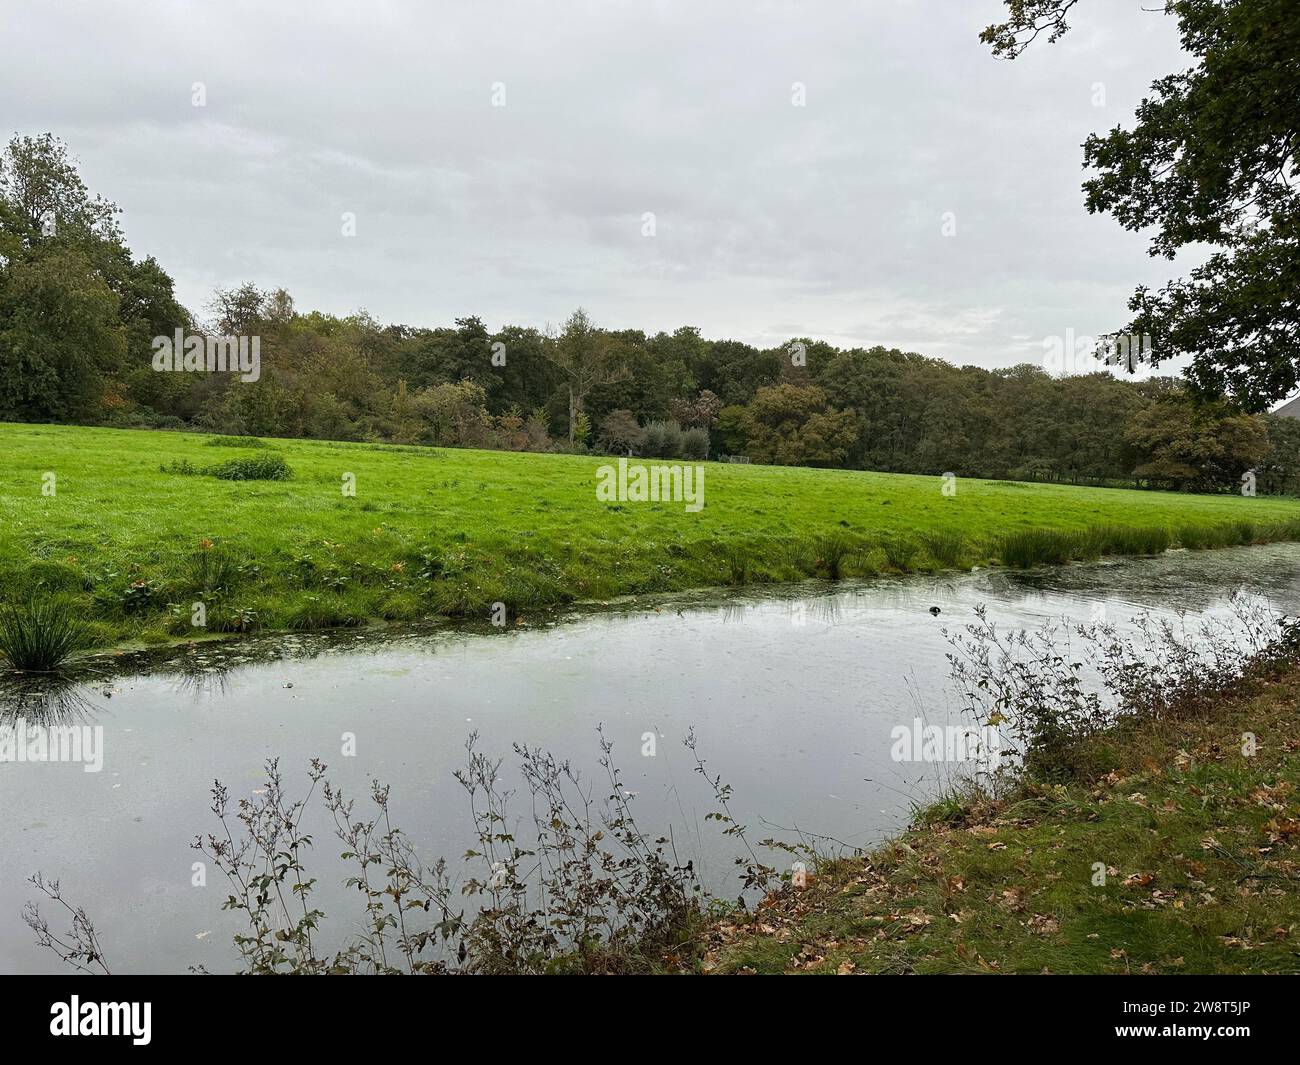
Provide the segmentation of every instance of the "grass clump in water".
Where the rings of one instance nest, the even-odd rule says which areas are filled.
[[[814,544],[815,561],[814,568],[832,581],[840,580],[846,573],[848,568],[861,553],[860,546],[854,538],[843,532],[832,532],[817,539]]]
[[[1015,568],[1029,568],[1041,565],[1060,565],[1071,561],[1095,559],[1107,555],[1155,555],[1167,550],[1174,540],[1166,527],[1093,526],[1082,530],[1026,529],[1007,534],[997,544],[996,555],[1004,565]]]
[[[958,566],[964,549],[964,540],[960,533],[950,532],[929,532],[922,537],[923,546],[931,558],[942,567],[954,568]]]
[[[67,600],[55,598],[38,599],[33,598],[23,602],[0,604],[0,651],[13,669],[26,672],[53,672],[86,643],[86,635],[75,605]]]
[[[1025,529],[1006,534],[997,545],[997,556],[1004,565],[1016,568],[1029,568],[1040,565],[1063,564],[1073,559],[1074,535],[1070,532],[1042,529]]]

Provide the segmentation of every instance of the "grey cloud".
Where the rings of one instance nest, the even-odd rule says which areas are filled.
[[[1119,0],[1099,0],[1079,12],[1072,35],[1010,64],[993,60],[976,35],[1000,10],[994,0],[836,3],[555,3],[208,4],[30,5],[7,15],[6,39],[26,41],[0,70],[0,115],[21,132],[51,130],[69,141],[91,186],[123,205],[123,226],[137,254],[155,254],[175,276],[184,302],[201,310],[214,285],[250,280],[289,288],[302,306],[432,326],[474,312],[493,325],[554,323],[581,301],[603,325],[659,330],[694,323],[707,334],[773,345],[796,333],[844,344],[890,344],[991,367],[1039,357],[1042,336],[1120,326],[1133,285],[1163,281],[1172,267],[1146,257],[1143,240],[1083,211],[1080,143],[1089,132],[1125,123],[1149,81],[1181,64],[1171,20]],[[357,237],[339,235],[341,212],[357,213]],[[192,82],[205,82],[208,106],[190,106]],[[491,107],[492,83],[505,83],[506,107]],[[641,236],[642,213],[655,212],[656,236]],[[791,106],[792,83],[806,86],[807,106]],[[956,215],[957,236],[940,233],[947,211]],[[1105,83],[1105,107],[1092,106],[1095,82]]]

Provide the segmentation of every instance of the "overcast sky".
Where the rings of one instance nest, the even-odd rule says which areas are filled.
[[[803,334],[845,345],[885,344],[984,367],[1043,360],[1045,336],[1099,333],[1126,323],[1126,299],[1137,283],[1163,283],[1172,267],[1145,254],[1145,239],[1083,209],[1081,143],[1088,133],[1131,123],[1133,108],[1153,78],[1184,66],[1172,20],[1131,0],[1089,0],[1078,7],[1072,33],[1011,63],[994,59],[977,34],[1003,10],[998,0],[862,0],[858,2],[504,2],[102,3],[0,1],[0,119],[10,132],[53,132],[68,142],[90,187],[121,205],[124,232],[137,255],[154,254],[176,279],[182,302],[201,312],[215,287],[247,281],[288,288],[300,308],[346,313],[363,308],[380,320],[435,326],[475,313],[491,326],[556,324],[581,303],[600,325],[658,330],[697,324],[706,335],[769,345]],[[356,236],[343,236],[343,212],[355,213]],[[193,106],[194,83],[202,82],[207,105]]]

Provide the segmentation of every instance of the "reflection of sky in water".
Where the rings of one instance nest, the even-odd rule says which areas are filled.
[[[48,697],[42,712],[105,726],[105,766],[97,775],[70,765],[1,765],[0,969],[48,972],[58,964],[36,950],[18,912],[33,892],[22,881],[36,870],[61,879],[67,895],[88,907],[116,969],[183,971],[189,963],[227,970],[234,917],[219,910],[225,886],[190,887],[193,836],[214,828],[207,788],[219,777],[237,798],[260,786],[262,761],[277,756],[296,795],[309,757],[322,756],[334,781],[364,800],[372,775],[393,784],[393,812],[425,857],[457,858],[469,845],[466,797],[451,775],[463,763],[465,735],[478,729],[483,751],[509,757],[512,741],[547,747],[596,778],[597,724],[603,722],[644,830],[654,837],[671,822],[679,854],[694,858],[712,887],[734,895],[732,848],[703,817],[715,807],[679,739],[694,725],[703,758],[735,788],[733,810],[757,839],[794,826],[864,846],[898,829],[944,767],[899,765],[889,760],[890,729],[919,717],[933,724],[957,723],[948,689],[943,628],[965,624],[980,602],[999,623],[1028,627],[1061,615],[1088,622],[1100,606],[1117,623],[1142,610],[1205,612],[1241,588],[1266,596],[1285,612],[1300,608],[1300,547],[1281,545],[1069,567],[1021,575],[1002,571],[752,591],[721,604],[706,595],[679,596],[571,620],[555,627],[482,636],[447,633],[377,645],[352,633],[329,641],[306,639],[192,653],[183,668],[141,676],[104,677]],[[356,913],[354,894],[338,886],[344,872],[318,807],[313,873],[334,934],[352,931],[338,916]],[[642,734],[660,734],[656,757],[641,757]],[[357,757],[338,756],[344,732],[356,734]],[[268,646],[286,649],[290,657],[254,661]],[[19,703],[12,689],[5,699],[11,717]],[[518,796],[512,808],[522,818],[528,806]]]

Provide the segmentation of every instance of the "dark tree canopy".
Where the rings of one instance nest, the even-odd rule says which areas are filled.
[[[1158,78],[1137,109],[1135,126],[1087,138],[1083,161],[1094,173],[1084,184],[1088,211],[1110,213],[1129,231],[1152,230],[1150,254],[1171,258],[1182,248],[1210,248],[1206,262],[1156,291],[1139,286],[1128,304],[1134,317],[1119,333],[1151,336],[1153,364],[1188,355],[1187,380],[1200,395],[1231,397],[1247,409],[1260,410],[1300,388],[1300,192],[1296,153],[1300,142],[1300,5],[1294,0],[1168,0],[1164,10],[1178,19],[1182,47],[1196,61],[1185,70]],[[1000,56],[1013,60],[1041,34],[1053,42],[1068,30],[1066,19],[1079,0],[1007,0],[1008,19],[983,31],[981,37]]]

